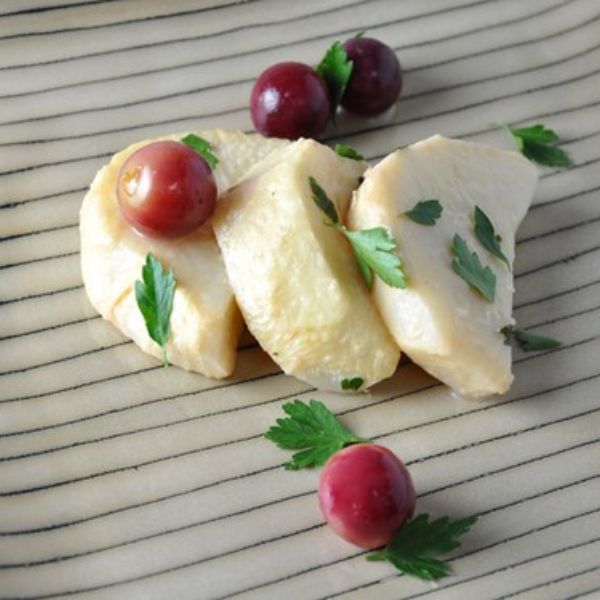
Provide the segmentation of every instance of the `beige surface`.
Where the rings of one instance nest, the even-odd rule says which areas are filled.
[[[206,2],[195,0],[102,2],[6,16],[12,11],[66,4],[65,0],[6,0],[0,4],[0,299],[0,598],[80,597],[85,598],[371,598],[495,598],[520,593],[521,598],[559,599],[598,594],[600,542],[599,265],[600,14],[597,0],[538,0],[306,1]],[[516,266],[516,319],[564,341],[562,349],[542,354],[514,354],[515,385],[507,395],[492,403],[465,403],[410,364],[401,365],[395,377],[361,398],[315,393],[297,380],[285,376],[254,346],[241,352],[234,378],[217,383],[176,369],[164,370],[95,315],[81,288],[77,218],[81,200],[94,174],[113,152],[135,141],[170,132],[217,127],[251,129],[247,103],[252,80],[264,67],[278,60],[297,59],[315,63],[329,42],[365,28],[397,49],[406,71],[403,99],[387,124],[340,119],[344,139],[371,159],[436,132],[508,148],[511,142],[493,124],[543,122],[559,131],[576,163],[570,171],[543,170],[533,207],[518,233]],[[457,517],[481,513],[481,521],[452,560],[457,575],[436,588],[395,574],[389,565],[370,563],[324,527],[315,502],[316,472],[287,473],[280,466],[287,456],[260,436],[278,415],[284,398],[317,396],[359,433],[386,444],[408,462],[417,487],[419,510]]]

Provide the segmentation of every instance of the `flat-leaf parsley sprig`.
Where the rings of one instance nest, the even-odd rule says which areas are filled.
[[[510,264],[507,258],[503,252],[500,245],[502,240],[501,236],[497,234],[491,221],[484,211],[477,205],[474,211],[474,231],[481,244],[492,254],[504,262],[510,271]]]
[[[405,212],[405,215],[418,224],[431,226],[435,224],[437,220],[441,217],[443,211],[443,207],[437,199],[431,199],[417,202],[413,208]]]
[[[329,457],[339,450],[349,445],[369,441],[355,435],[342,425],[332,412],[321,402],[311,399],[308,404],[296,400],[283,405],[283,410],[288,417],[277,419],[276,424],[265,433],[265,437],[283,449],[300,450],[292,455],[292,460],[283,466],[288,470],[292,470],[323,465]]]
[[[142,281],[135,281],[135,293],[137,304],[143,316],[149,336],[162,348],[164,367],[169,365],[166,349],[166,345],[170,334],[170,318],[172,310],[173,298],[176,285],[175,277],[172,269],[165,270],[161,262],[149,252],[146,257],[146,261],[142,269]]]
[[[366,230],[350,231],[340,223],[336,207],[328,197],[325,191],[313,177],[309,177],[309,182],[315,203],[327,217],[326,225],[331,226],[344,235],[350,243],[360,270],[369,289],[372,288],[374,274],[391,287],[406,288],[406,277],[402,269],[402,264],[395,253],[396,243],[394,239],[384,227],[378,227]]]
[[[538,351],[552,349],[556,348],[562,345],[560,341],[550,337],[541,335],[525,329],[517,328],[512,325],[507,325],[500,330],[505,339],[505,344],[510,346],[513,339],[517,341],[522,350],[527,351]]]
[[[219,162],[218,158],[214,153],[212,144],[203,138],[195,134],[189,134],[181,139],[181,142],[195,151],[208,163],[212,170],[216,168]]]
[[[366,556],[367,561],[380,561],[387,560],[400,571],[423,580],[431,581],[447,576],[452,572],[448,563],[435,557],[449,552],[460,545],[459,538],[471,529],[477,520],[475,516],[454,521],[450,521],[448,517],[444,517],[431,521],[428,514],[421,514],[405,524],[387,545],[384,549],[371,553]]]
[[[552,130],[547,128],[541,124],[537,124],[532,126],[521,128],[513,128],[509,126],[505,126],[515,140],[519,151],[528,159],[541,165],[551,167],[567,167],[572,165],[572,161],[569,155],[563,150],[557,147],[559,136]]]
[[[487,266],[483,266],[477,254],[471,250],[464,239],[460,235],[454,234],[452,250],[453,255],[452,264],[453,271],[458,275],[484,298],[489,302],[494,302],[495,297],[496,277],[492,270]]]
[[[353,69],[353,61],[349,59],[347,53],[340,41],[335,41],[327,51],[321,61],[316,68],[316,72],[324,79],[329,90],[331,98],[331,113],[334,117],[345,91]]]
[[[355,160],[360,161],[364,160],[364,156],[361,154],[354,148],[350,146],[342,144],[335,144],[334,150],[339,156]]]

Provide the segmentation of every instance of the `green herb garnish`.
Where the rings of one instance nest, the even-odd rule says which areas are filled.
[[[336,229],[346,237],[350,243],[360,270],[369,289],[372,288],[374,274],[391,287],[406,288],[406,277],[401,268],[402,264],[395,253],[396,243],[394,239],[386,229],[382,227],[357,231],[349,231],[340,223],[336,208],[333,202],[327,197],[326,193],[313,177],[309,177],[309,183],[312,191],[315,204],[324,212],[328,219],[325,224]]]
[[[443,207],[437,199],[431,199],[417,202],[413,208],[406,212],[404,214],[416,223],[423,225],[435,225],[436,220],[440,218],[443,211]]]
[[[483,210],[476,206],[474,212],[474,218],[475,224],[474,231],[478,239],[485,248],[492,254],[504,262],[510,271],[510,265],[508,260],[502,251],[500,244],[502,238],[496,233],[493,225]]]
[[[551,349],[559,347],[562,343],[554,338],[543,336],[524,329],[517,328],[511,325],[507,325],[500,330],[504,337],[506,345],[511,345],[512,338],[517,341],[522,350],[527,351],[535,351]]]
[[[313,177],[309,177],[309,183],[313,195],[313,199],[315,203],[327,217],[331,225],[339,225],[339,220],[337,210],[334,203],[330,200],[325,191],[317,182]]]
[[[423,580],[430,581],[445,577],[451,573],[451,569],[447,562],[434,557],[451,551],[460,545],[459,538],[469,530],[477,520],[477,516],[453,521],[445,517],[430,521],[428,514],[421,514],[405,524],[383,550],[376,551],[367,555],[366,559],[370,561],[378,561],[387,560],[400,571],[406,574]]]
[[[345,50],[340,42],[336,40],[327,51],[320,63],[316,68],[317,73],[324,79],[330,92],[331,98],[331,112],[334,116],[341,101],[352,72],[353,66],[353,62],[349,60]]]
[[[146,257],[146,262],[142,269],[142,281],[136,280],[135,285],[135,293],[137,304],[143,316],[149,336],[162,348],[164,366],[169,366],[166,350],[166,346],[170,332],[170,319],[172,308],[174,292],[176,284],[174,274],[172,269],[165,271],[161,262],[149,252]]]
[[[337,451],[349,445],[368,441],[353,434],[341,424],[335,416],[323,403],[316,400],[310,400],[308,404],[297,400],[283,405],[283,411],[289,416],[276,420],[277,425],[272,427],[263,436],[283,449],[300,450],[294,453],[290,462],[284,464],[285,469],[294,470],[322,465]]]
[[[553,130],[545,128],[545,125],[537,124],[532,126],[523,128],[514,128],[507,126],[508,131],[512,134],[517,144],[519,151],[528,159],[542,165],[552,167],[565,167],[570,166],[572,162],[568,154],[563,150],[555,146],[560,138]]]
[[[213,147],[211,143],[197,135],[193,134],[189,134],[181,139],[181,142],[196,151],[210,166],[213,170],[217,167],[219,160],[213,152]]]
[[[453,254],[452,265],[453,270],[466,282],[489,302],[493,302],[495,298],[496,276],[488,266],[483,266],[477,254],[471,251],[464,239],[460,235],[454,234],[452,250]]]
[[[349,379],[343,379],[341,382],[341,386],[342,390],[352,390],[356,391],[361,388],[365,381],[360,377],[356,377]]]
[[[341,144],[336,144],[334,149],[337,154],[342,157],[361,161],[364,160],[363,155],[356,150],[350,146]]]

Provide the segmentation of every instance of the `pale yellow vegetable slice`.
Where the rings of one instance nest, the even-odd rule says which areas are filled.
[[[519,154],[472,143],[435,136],[391,154],[365,174],[365,180],[355,195],[348,217],[349,229],[359,229],[380,226],[388,228],[398,242],[398,252],[408,278],[407,289],[394,289],[376,280],[373,290],[373,297],[387,325],[400,347],[420,366],[463,395],[477,397],[507,391],[512,381],[510,348],[498,330],[512,322],[513,274],[503,262],[488,252],[474,235],[473,214],[476,204],[486,213],[502,239],[501,246],[511,265],[514,257],[516,231],[531,202],[537,182],[537,169]],[[458,233],[496,275],[496,290],[494,303],[487,302],[452,270],[451,239]],[[418,202],[437,198],[443,207],[442,217],[432,226],[417,224],[404,214]]]
[[[159,139],[181,139],[180,134],[137,143],[116,154],[109,163],[98,172],[82,204],[80,216],[82,276],[89,299],[99,313],[114,324],[124,335],[130,338],[145,352],[158,358],[162,356],[161,349],[148,336],[144,322],[135,300],[134,282],[141,277],[141,268],[148,252],[152,252],[167,267],[172,267],[177,281],[171,320],[171,336],[167,346],[168,359],[172,364],[216,378],[227,377],[234,370],[237,342],[243,325],[215,238],[209,223],[187,236],[174,240],[159,240],[139,235],[123,218],[119,210],[115,191],[119,171],[125,161],[136,149]],[[215,129],[197,133],[212,143],[219,161],[215,174],[219,192],[223,193],[241,179],[251,166],[276,149],[286,146],[288,142],[240,132]]]
[[[273,153],[247,174],[243,181],[224,197],[214,218],[214,227],[232,286],[248,327],[260,344],[285,372],[308,382],[320,389],[341,391],[343,379],[362,378],[364,389],[391,375],[399,361],[399,351],[371,301],[347,240],[337,231],[324,224],[324,214],[313,201],[308,177],[314,177],[335,204],[341,217],[345,216],[352,193],[367,163],[339,157],[329,148],[313,140],[299,140],[286,148]]]

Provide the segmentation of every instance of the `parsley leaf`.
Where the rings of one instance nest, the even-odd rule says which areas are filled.
[[[535,351],[551,349],[558,347],[563,343],[553,338],[540,335],[524,329],[516,328],[512,325],[508,325],[499,330],[504,336],[506,345],[510,345],[512,339],[515,338],[522,350],[527,351]]]
[[[447,562],[433,557],[437,555],[449,552],[460,545],[459,538],[469,530],[477,520],[477,516],[453,521],[445,517],[430,521],[428,514],[421,514],[404,525],[384,549],[368,554],[365,558],[370,561],[377,561],[388,560],[400,571],[406,574],[423,580],[430,581],[444,577],[451,573],[451,569]]]
[[[463,238],[459,235],[455,234],[453,241],[452,251],[454,255],[452,261],[452,268],[458,275],[474,289],[480,293],[487,301],[493,302],[495,298],[496,277],[492,270],[487,266],[483,267],[477,254],[471,251]]]
[[[496,234],[494,226],[483,210],[476,206],[474,213],[474,218],[475,224],[474,231],[478,239],[485,248],[492,254],[504,262],[510,270],[510,265],[508,260],[500,248],[501,237]]]
[[[440,217],[443,211],[443,207],[437,199],[431,199],[418,202],[412,209],[404,213],[408,217],[415,222],[422,225],[435,225],[436,220]]]
[[[367,230],[349,231],[346,227],[339,223],[339,217],[335,205],[327,196],[325,191],[313,177],[309,177],[309,182],[313,195],[314,202],[325,214],[329,220],[326,225],[333,227],[345,236],[350,243],[360,270],[369,289],[372,287],[374,273],[380,277],[384,282],[392,287],[401,288],[406,288],[406,277],[401,268],[402,264],[395,253],[396,243],[394,239],[385,228],[379,227]]]
[[[142,269],[142,281],[136,280],[135,285],[135,292],[137,304],[143,316],[149,336],[153,340],[162,347],[164,366],[168,366],[166,347],[170,332],[170,321],[174,292],[176,283],[172,268],[165,272],[161,262],[149,252],[146,257],[146,262]]]
[[[341,386],[342,390],[352,390],[356,391],[360,389],[364,383],[364,380],[360,377],[356,377],[349,379],[343,379],[341,382]]]
[[[325,214],[333,225],[337,225],[339,221],[337,210],[333,202],[328,197],[325,191],[311,175],[309,178],[309,183],[313,195],[313,199],[316,204]]]
[[[349,231],[344,228],[342,232],[350,242],[360,269],[370,290],[372,288],[373,272],[383,281],[391,287],[400,288],[406,288],[406,277],[401,268],[402,264],[395,253],[396,243],[394,239],[384,227],[377,227],[372,229],[356,231]]]
[[[317,73],[324,79],[330,92],[331,98],[331,110],[334,116],[340,103],[351,75],[353,68],[353,62],[349,60],[345,50],[340,42],[336,40],[327,51],[324,57],[316,68]]]
[[[532,126],[523,128],[513,128],[507,125],[507,128],[514,138],[517,144],[519,151],[528,159],[542,165],[552,167],[565,167],[570,166],[572,162],[568,154],[565,151],[555,146],[559,139],[558,135],[551,129],[546,129],[542,124],[537,124]]]
[[[334,149],[337,154],[342,157],[362,161],[360,160],[364,160],[364,156],[355,149],[350,146],[341,144],[336,144]]]
[[[181,142],[194,150],[206,161],[213,170],[217,167],[219,160],[213,152],[213,147],[211,143],[197,135],[193,134],[189,134],[181,139]]]
[[[298,400],[284,404],[282,408],[289,417],[277,419],[277,425],[272,427],[264,434],[265,438],[273,442],[279,447],[284,449],[301,450],[293,454],[292,460],[283,466],[288,470],[296,470],[325,464],[329,457],[337,451],[349,445],[369,441],[358,437],[353,434],[341,424],[335,416],[323,403],[316,400],[310,400],[308,404],[304,403]]]

